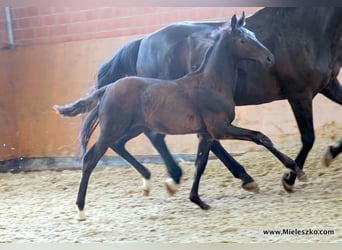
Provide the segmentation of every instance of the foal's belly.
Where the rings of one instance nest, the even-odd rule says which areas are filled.
[[[156,132],[164,134],[186,134],[199,132],[202,128],[202,124],[200,116],[188,96],[180,89],[176,86],[172,85],[167,86],[156,86],[153,88],[149,88],[142,96],[141,105],[145,123],[148,128]]]

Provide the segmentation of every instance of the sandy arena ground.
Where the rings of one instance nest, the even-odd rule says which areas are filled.
[[[171,197],[163,187],[166,176],[164,165],[148,165],[153,174],[151,195],[147,197],[142,196],[140,188],[142,179],[134,169],[125,167],[109,167],[96,169],[90,180],[86,206],[87,221],[82,222],[76,221],[76,211],[74,205],[81,172],[68,170],[60,172],[48,171],[13,174],[0,174],[0,242],[183,242],[342,242],[342,154],[337,158],[329,168],[320,165],[321,154],[326,146],[336,141],[341,130],[338,126],[328,126],[317,132],[316,142],[304,168],[310,180],[306,183],[296,182],[295,193],[289,194],[284,191],[280,183],[281,176],[286,170],[268,151],[249,152],[236,158],[254,178],[260,187],[260,194],[255,194],[242,190],[240,181],[233,178],[218,160],[211,160],[203,177],[200,187],[200,196],[213,207],[210,211],[203,211],[189,201],[188,197],[193,178],[194,168],[192,163],[182,163],[184,174],[180,191]],[[265,235],[263,230],[334,230],[334,235]],[[295,156],[300,146],[296,137],[297,144],[290,147],[286,146],[278,147],[291,157]]]

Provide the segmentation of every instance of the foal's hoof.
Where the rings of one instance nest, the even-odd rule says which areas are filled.
[[[203,204],[199,204],[199,205],[202,210],[207,210],[212,209],[210,208],[212,207],[207,204],[203,202],[201,203]]]
[[[175,193],[179,191],[179,184],[178,184],[171,178],[169,178],[165,181],[165,185],[167,190],[170,195],[174,195]]]
[[[322,166],[323,164],[326,168],[327,167],[332,163],[333,159],[333,157],[331,153],[330,147],[327,147],[323,153],[323,155],[321,160]]]
[[[297,177],[299,181],[303,181],[304,182],[308,181],[307,175],[306,174],[303,170],[298,167],[296,167],[295,170],[296,177]]]
[[[260,190],[257,183],[253,181],[253,182],[242,184],[242,188],[247,191],[257,193],[259,193],[259,189]]]
[[[308,178],[305,172],[303,171],[302,170],[299,176],[297,173],[297,177],[299,181],[306,182],[308,181]]]
[[[288,174],[284,174],[282,178],[282,182],[283,188],[284,188],[286,192],[291,193],[293,192],[293,189],[294,185],[289,183],[287,178]]]
[[[198,196],[193,196],[195,197],[190,197],[190,200],[194,203],[198,205],[201,209],[205,210],[209,210],[211,207],[200,199]]]
[[[150,181],[151,180],[147,180],[143,178],[142,192],[144,196],[148,196],[150,193],[151,186]]]
[[[150,190],[146,189],[142,189],[142,192],[143,196],[149,196],[150,192]]]
[[[80,221],[85,221],[86,219],[85,215],[84,210],[78,210],[77,220]]]

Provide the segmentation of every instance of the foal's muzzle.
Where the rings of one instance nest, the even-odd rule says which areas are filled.
[[[261,61],[261,63],[267,67],[270,67],[274,65],[275,61],[274,55],[271,53],[267,54],[269,55],[265,55],[265,56]]]

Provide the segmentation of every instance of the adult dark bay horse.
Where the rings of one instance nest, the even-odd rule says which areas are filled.
[[[302,146],[295,160],[299,167],[303,168],[307,156],[313,145],[315,139],[312,108],[312,100],[319,92],[338,104],[342,104],[342,88],[336,77],[340,69],[342,54],[341,50],[342,16],[342,8],[328,7],[304,7],[302,8],[265,8],[257,12],[246,20],[246,27],[254,32],[258,38],[274,54],[276,59],[274,68],[266,70],[254,62],[248,61],[241,62],[239,66],[238,83],[233,95],[235,105],[253,105],[271,102],[277,100],[288,100],[296,119],[301,136]],[[201,63],[204,54],[214,41],[209,34],[223,23],[218,22],[204,23],[197,23],[183,22],[168,26],[144,38],[129,43],[123,47],[105,64],[101,67],[98,73],[98,88],[127,75],[134,75],[164,79],[175,79],[197,69]],[[182,171],[168,151],[164,141],[164,136],[151,132],[145,132],[163,158],[167,166],[169,174],[175,183],[179,183]],[[212,152],[227,166],[234,176],[241,179],[244,185],[254,180],[245,172],[244,168],[227,153],[218,141],[214,141],[211,148]],[[286,190],[291,191],[297,177],[291,172],[284,176],[282,180]],[[95,109],[89,115],[87,121],[88,126],[96,125],[99,111]]]
[[[73,116],[98,107],[99,115],[100,135],[92,147],[85,153],[82,172],[82,177],[76,204],[79,210],[79,220],[85,219],[84,214],[85,197],[90,174],[109,147],[129,162],[141,173],[146,183],[150,178],[150,172],[131,155],[124,147],[125,143],[130,139],[148,130],[164,134],[183,134],[196,133],[200,136],[196,164],[196,173],[189,199],[204,209],[209,209],[208,205],[201,200],[198,194],[200,178],[206,166],[210,149],[213,140],[228,139],[235,139],[251,141],[264,146],[271,152],[288,168],[295,172],[299,178],[305,178],[305,173],[298,167],[294,161],[277,150],[266,136],[259,132],[237,127],[231,124],[235,116],[235,105],[233,99],[233,92],[236,87],[237,65],[242,58],[257,61],[263,65],[272,65],[274,60],[271,52],[257,40],[253,33],[243,27],[244,21],[244,15],[238,22],[234,14],[230,25],[223,25],[219,30],[212,33],[214,44],[209,48],[201,66],[195,73],[189,74],[177,80],[166,80],[138,77],[126,77],[101,88],[86,98],[81,99],[72,104],[56,108],[61,115]],[[87,131],[83,130],[82,133],[91,134],[93,130]],[[88,146],[84,144],[84,149]]]

